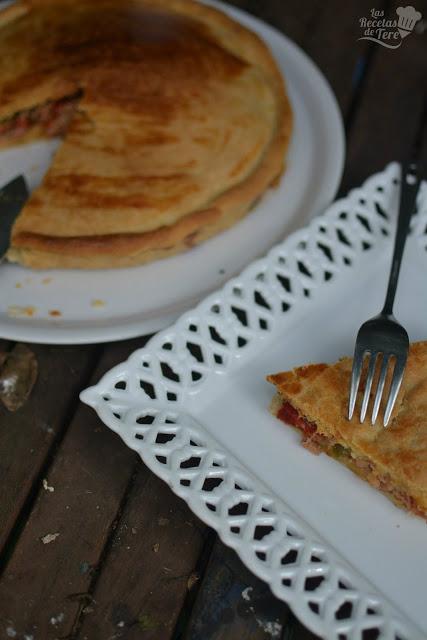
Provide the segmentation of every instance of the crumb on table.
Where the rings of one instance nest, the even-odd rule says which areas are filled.
[[[58,531],[57,533],[49,533],[40,538],[41,542],[44,544],[49,544],[57,539],[58,536],[60,535]]]
[[[60,310],[56,309],[51,309],[53,310],[49,310],[49,312],[48,312],[51,317],[58,317],[62,316],[62,314]]]

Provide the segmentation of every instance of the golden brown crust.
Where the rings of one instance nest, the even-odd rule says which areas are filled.
[[[30,9],[29,3],[24,1],[14,3],[4,9],[0,10],[0,28],[1,28],[12,22],[16,20],[20,17],[26,14]]]
[[[275,385],[281,397],[288,402],[309,421],[315,423],[320,434],[331,437],[340,444],[351,449],[354,454],[372,461],[380,474],[389,475],[394,483],[405,490],[413,497],[421,511],[427,514],[427,341],[412,344],[404,378],[388,428],[383,428],[381,412],[375,425],[360,425],[359,420],[355,415],[350,422],[347,418],[348,393],[352,362],[351,358],[345,358],[332,365],[309,365],[269,376],[268,380]]]
[[[283,160],[281,140],[277,139],[268,151],[268,155],[250,178],[214,201],[209,209],[194,212],[178,221],[175,225],[167,226],[141,234],[118,234],[107,236],[55,237],[25,232],[16,233],[13,245],[8,254],[9,260],[34,268],[101,268],[134,266],[176,254],[200,243],[233,225],[246,214],[261,192],[268,187],[272,174],[280,172]]]
[[[211,212],[207,230],[203,230],[203,215],[190,230],[198,242],[233,224],[246,213],[255,199],[281,174],[292,127],[292,115],[280,74],[270,52],[257,36],[216,10],[191,0],[105,0],[80,2],[35,0],[28,3],[32,10],[0,30],[0,53],[6,49],[6,57],[0,56],[0,117],[83,89],[84,94],[66,136],[41,187],[33,194],[15,224],[9,258],[36,267],[61,266],[62,254],[77,267],[91,266],[85,247],[92,247],[94,267],[135,264],[185,249],[185,234],[195,213]],[[46,23],[55,25],[41,44],[39,36]],[[67,239],[72,250],[84,253],[71,256],[58,239]],[[134,250],[126,263],[124,235]],[[99,242],[108,236],[111,261]],[[164,243],[165,228],[169,227],[167,248]]]
[[[20,146],[41,140],[41,139],[45,138],[45,132],[44,128],[38,125],[35,125],[27,130],[27,131],[18,137],[13,140],[13,146]],[[0,150],[10,148],[12,140],[6,137],[0,137]]]

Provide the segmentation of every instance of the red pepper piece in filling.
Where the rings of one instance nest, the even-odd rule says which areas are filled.
[[[303,433],[307,435],[312,434],[316,432],[317,428],[315,424],[310,422],[304,418],[300,416],[298,412],[289,402],[285,401],[282,405],[277,414],[277,417],[284,422],[300,429]]]

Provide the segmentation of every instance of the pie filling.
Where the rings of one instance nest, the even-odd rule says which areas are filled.
[[[302,432],[302,445],[313,453],[318,454],[323,452],[338,460],[372,485],[386,494],[398,505],[422,517],[426,517],[426,513],[419,508],[414,498],[403,489],[395,485],[390,476],[379,472],[370,460],[362,456],[355,455],[350,448],[339,443],[331,437],[318,433],[317,425],[303,417],[287,400],[283,402],[277,413],[277,417],[285,423],[291,425]]]
[[[77,106],[81,96],[81,91],[70,96],[67,96],[58,100],[49,101],[45,103],[26,110],[20,111],[8,118],[0,121],[0,141],[8,139],[15,139],[22,136],[35,126],[39,126],[46,137],[53,137],[65,134],[72,116]]]

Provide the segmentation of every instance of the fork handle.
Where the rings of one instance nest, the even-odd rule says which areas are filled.
[[[402,166],[402,176],[400,194],[399,211],[393,255],[386,296],[382,314],[388,316],[392,316],[393,307],[403,254],[411,218],[415,208],[416,198],[420,181],[417,171],[417,165],[412,162],[406,166]]]

